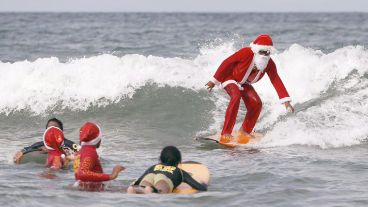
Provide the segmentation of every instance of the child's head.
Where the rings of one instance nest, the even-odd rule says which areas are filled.
[[[63,130],[63,124],[59,119],[55,118],[50,118],[52,119],[49,119],[46,125],[46,129],[52,126],[56,127],[62,130]]]
[[[160,159],[161,163],[165,165],[173,166],[177,166],[181,161],[181,154],[179,150],[179,149],[174,146],[166,146],[161,152]]]

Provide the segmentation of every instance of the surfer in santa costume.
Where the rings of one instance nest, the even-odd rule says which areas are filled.
[[[79,190],[98,191],[104,190],[104,186],[102,182],[111,180],[116,179],[119,174],[125,168],[120,165],[116,165],[113,169],[112,174],[104,174],[96,149],[100,147],[101,141],[101,133],[100,129],[95,123],[87,122],[81,127],[80,132],[80,136],[81,148],[79,156],[79,165],[75,171],[75,177],[78,182],[74,185],[78,185]]]
[[[271,37],[266,34],[262,34],[255,39],[249,46],[241,49],[223,61],[210,81],[206,85],[208,90],[211,92],[215,85],[221,85],[230,96],[230,101],[227,108],[223,127],[219,141],[222,143],[234,142],[234,138],[231,134],[235,124],[241,99],[244,101],[247,111],[245,118],[237,135],[238,143],[244,144],[254,137],[253,130],[262,109],[262,103],[260,98],[252,86],[252,84],[258,82],[266,74],[267,74],[279,97],[281,103],[285,105],[286,109],[292,112],[295,110],[290,103],[291,99],[286,89],[277,72],[276,66],[270,55],[275,51]]]

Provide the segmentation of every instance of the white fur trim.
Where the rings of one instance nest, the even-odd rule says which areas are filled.
[[[283,104],[283,103],[291,101],[291,98],[290,97],[287,97],[280,99],[280,103]]]
[[[243,86],[242,88],[241,85],[237,82],[234,80],[228,80],[222,83],[222,87],[224,88],[228,85],[232,83],[237,85],[239,88],[239,90],[243,90]]]
[[[50,130],[51,128],[55,128],[61,131],[61,132],[63,131],[59,128],[54,126],[49,126],[51,127],[48,127],[45,131],[43,135],[43,142],[45,147],[49,150],[56,150],[46,144],[45,142],[45,138],[46,132]]]
[[[80,183],[80,180],[77,180],[73,185],[74,188],[78,188]]]
[[[213,77],[209,80],[212,82],[216,85],[218,86],[222,83],[220,82],[216,79]]]
[[[242,84],[246,83],[249,76],[253,69],[254,65],[254,56],[252,60],[252,61],[247,70],[247,71],[244,76],[241,82],[239,83]]]
[[[101,141],[101,136],[102,138],[101,134],[102,134],[100,127],[96,124],[95,124],[99,130],[99,134],[98,137],[90,141],[86,142],[81,142],[82,147],[83,146],[88,145],[97,145],[98,142]]]
[[[254,44],[252,41],[250,44],[251,50],[254,52],[252,53],[257,53],[262,50],[269,50],[271,54],[273,54],[277,52],[277,50],[272,46],[262,45]]]
[[[97,144],[101,139],[100,135],[99,137],[96,138],[88,142],[81,142],[82,147],[83,146],[88,145],[97,145]]]

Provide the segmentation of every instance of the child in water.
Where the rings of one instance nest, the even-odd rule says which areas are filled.
[[[46,147],[45,148],[44,143],[43,141],[39,141],[31,145],[32,146],[24,147],[22,150],[18,151],[14,157],[14,162],[18,164],[20,163],[24,155],[31,152],[35,151],[39,151],[41,153],[47,153],[48,151]],[[62,147],[66,153],[71,154],[72,154],[78,151],[80,147],[75,143],[73,141],[69,140],[64,137],[64,142]],[[52,118],[48,120],[46,125],[46,129],[53,126],[58,128],[62,130],[63,132],[63,124],[59,119],[55,118]]]
[[[178,186],[183,182],[184,182],[191,186],[191,187],[200,191],[206,191],[208,187],[204,184],[201,184],[192,178],[190,174],[185,171],[178,168],[178,165],[181,161],[181,154],[179,150],[174,146],[166,146],[162,151],[160,157],[160,163],[152,166],[146,170],[144,174],[130,186],[128,187],[127,192],[130,193],[170,193]]]
[[[101,141],[101,133],[100,129],[95,123],[87,122],[81,127],[80,132],[80,140],[82,148],[81,149],[78,156],[79,162],[79,166],[75,166],[75,178],[77,181],[75,185],[79,190],[96,191],[104,191],[104,185],[102,182],[116,179],[119,174],[125,168],[120,165],[116,165],[113,170],[111,174],[104,174],[96,149],[100,147]]]
[[[63,156],[65,158],[65,154],[61,147],[64,141],[64,136],[63,132],[60,128],[52,126],[52,127],[47,128],[43,136],[43,142],[48,151],[47,161],[46,162],[46,166],[52,169],[59,169],[63,168],[64,164]]]

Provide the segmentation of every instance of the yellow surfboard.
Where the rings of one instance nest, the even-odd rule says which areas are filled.
[[[200,183],[208,184],[210,180],[210,173],[208,167],[200,163],[191,161],[180,163],[178,167],[187,172],[197,181]],[[183,182],[178,187],[174,189],[173,193],[184,194],[190,194],[198,192],[198,191],[187,184]]]

